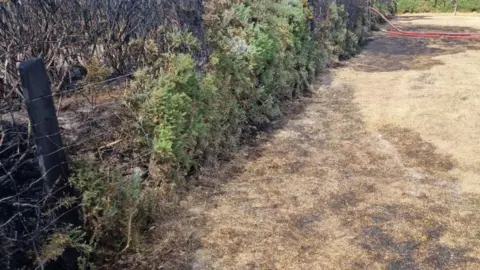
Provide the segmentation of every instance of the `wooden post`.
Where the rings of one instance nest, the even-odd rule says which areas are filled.
[[[19,68],[22,86],[36,146],[41,172],[43,176],[44,189],[46,193],[52,193],[54,186],[63,187],[68,181],[68,166],[61,138],[60,131],[49,80],[42,58],[36,58],[21,63]]]
[[[35,58],[21,63],[19,67],[20,77],[36,147],[38,161],[42,175],[44,191],[48,205],[56,208],[53,215],[58,224],[73,225],[74,227],[81,226],[81,213],[78,201],[69,207],[57,207],[59,199],[66,197],[77,197],[78,193],[75,190],[68,182],[69,171],[66,156],[62,142],[61,136],[49,80],[43,60],[40,58]],[[49,263],[47,269],[76,269],[77,259],[80,254],[75,248],[67,248],[63,253],[59,260]]]

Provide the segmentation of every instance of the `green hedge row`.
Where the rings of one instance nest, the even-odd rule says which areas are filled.
[[[280,107],[281,101],[295,98],[307,91],[316,74],[326,67],[329,62],[348,57],[356,53],[376,18],[367,18],[366,7],[357,19],[354,26],[347,29],[348,14],[343,6],[333,3],[327,6],[327,17],[321,26],[311,29],[309,22],[314,14],[307,0],[273,0],[251,1],[206,1],[204,22],[207,33],[208,46],[212,52],[207,66],[198,70],[190,54],[177,53],[174,45],[171,52],[158,57],[157,65],[137,73],[135,86],[132,90],[134,108],[153,141],[156,162],[167,169],[164,175],[155,175],[168,181],[182,179],[193,167],[227,157],[239,147],[242,136],[278,117],[281,113]],[[188,34],[184,41],[179,33],[177,47],[190,48],[198,47]],[[392,10],[383,1],[381,9]]]

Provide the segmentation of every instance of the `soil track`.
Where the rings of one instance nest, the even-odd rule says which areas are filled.
[[[342,67],[322,76],[318,89],[311,97],[303,100],[304,107],[261,143],[244,151],[233,161],[216,172],[204,172],[195,191],[181,203],[182,209],[171,218],[164,218],[155,229],[152,253],[139,260],[139,267],[164,269],[480,269],[480,112],[480,43],[476,41],[402,38],[377,33],[361,54]],[[480,17],[456,17],[423,15],[398,18],[397,23],[405,29],[416,26],[426,30],[467,31],[480,30]]]

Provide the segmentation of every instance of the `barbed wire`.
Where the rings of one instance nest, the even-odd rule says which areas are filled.
[[[43,99],[57,96],[71,93],[75,93],[79,94],[85,91],[90,90],[90,88],[104,84],[113,82],[120,79],[129,77],[133,76],[136,72],[133,72],[126,74],[109,79],[104,80],[100,82],[97,82],[81,86],[82,87],[75,88],[71,90],[65,90],[57,91],[49,95],[42,96],[31,100],[25,101],[27,104],[30,103]]]
[[[52,140],[51,141],[51,137],[55,135],[59,135],[61,133],[57,133],[48,135],[46,135],[40,132],[41,136],[36,138],[38,139],[45,138],[49,139],[51,143],[55,144],[59,149],[48,154],[44,155],[40,157],[37,156],[33,159],[27,160],[20,164],[16,164],[12,169],[11,171],[6,173],[4,176],[0,177],[0,184],[3,182],[6,177],[11,177],[12,172],[16,170],[18,168],[33,160],[37,160],[41,158],[48,157],[49,155],[53,155],[71,148],[78,146],[85,145],[90,141],[103,136],[107,133],[106,132],[104,133],[100,133],[92,137],[87,138],[79,142],[67,145],[62,147]],[[98,120],[92,120],[88,122],[87,123],[96,121]],[[18,161],[22,161],[21,157]],[[0,164],[0,165],[4,166],[1,163]],[[0,154],[2,153],[1,151]]]

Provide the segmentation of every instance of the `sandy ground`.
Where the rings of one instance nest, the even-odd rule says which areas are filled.
[[[432,40],[392,37],[377,33],[359,56],[349,61],[343,66],[323,75],[312,97],[301,100],[305,105],[278,129],[257,145],[247,148],[233,161],[215,172],[206,172],[188,198],[181,202],[182,210],[173,218],[167,218],[156,225],[152,252],[153,262],[142,262],[146,268],[169,269],[480,269],[480,41],[448,40]],[[405,29],[456,31],[480,31],[480,16],[457,16],[410,15],[398,17],[397,23]]]

